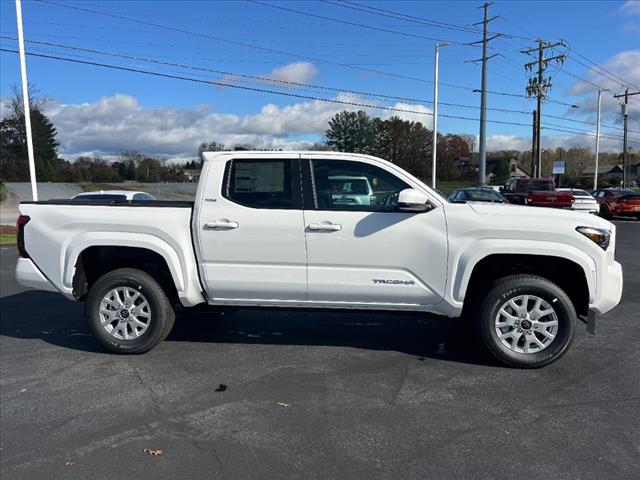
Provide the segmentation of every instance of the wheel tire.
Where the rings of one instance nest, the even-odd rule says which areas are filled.
[[[166,294],[160,285],[148,274],[140,270],[129,268],[121,268],[110,272],[99,278],[91,288],[88,294],[85,309],[85,316],[88,327],[92,335],[103,347],[112,352],[128,354],[137,354],[144,353],[150,350],[167,337],[173,326],[175,318],[174,311]],[[116,287],[128,287],[141,293],[148,302],[150,312],[147,329],[138,337],[126,340],[117,338],[107,331],[102,323],[100,311],[101,304],[106,295]]]
[[[612,216],[609,211],[608,206],[604,205],[601,205],[600,208],[600,216],[603,218],[607,219],[611,219],[613,217]]]
[[[482,303],[479,317],[476,324],[479,330],[479,335],[487,351],[494,357],[504,364],[519,368],[539,368],[550,364],[556,361],[564,355],[572,344],[574,338],[576,313],[571,301],[561,288],[552,282],[544,278],[533,275],[512,275],[496,281]],[[544,348],[536,352],[528,353],[519,353],[502,343],[496,330],[496,318],[501,307],[508,301],[521,295],[533,295],[542,299],[552,307],[557,317],[558,324],[555,338]]]

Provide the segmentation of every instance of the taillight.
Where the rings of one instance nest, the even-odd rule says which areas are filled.
[[[24,237],[24,229],[26,224],[30,221],[30,216],[20,215],[16,221],[17,233],[17,248],[19,256],[25,258],[29,258],[29,254],[27,252],[25,248]]]

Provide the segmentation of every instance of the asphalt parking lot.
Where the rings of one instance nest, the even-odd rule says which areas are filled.
[[[640,221],[618,221],[617,259],[623,264],[625,280],[622,305],[600,319],[596,337],[579,328],[573,348],[560,362],[540,370],[526,371],[498,367],[459,345],[461,332],[447,319],[414,314],[242,310],[232,314],[201,314],[179,317],[169,339],[143,356],[117,356],[102,351],[85,330],[82,306],[58,295],[21,289],[14,281],[15,248],[3,246],[0,253],[0,475],[3,479],[108,478],[273,479],[277,478],[326,479],[390,478],[395,479],[638,479],[640,464]],[[163,450],[160,456],[149,455],[144,449]]]

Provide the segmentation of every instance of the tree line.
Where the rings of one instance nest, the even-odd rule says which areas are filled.
[[[433,140],[432,132],[419,122],[407,121],[395,116],[384,120],[377,117],[370,117],[365,111],[344,111],[335,115],[329,122],[329,126],[325,133],[327,146],[332,150],[373,155],[386,159],[415,175],[423,178],[430,177],[432,169],[431,161]],[[455,166],[454,161],[457,157],[469,157],[474,137],[451,134],[437,134],[437,177],[446,181],[464,176]]]

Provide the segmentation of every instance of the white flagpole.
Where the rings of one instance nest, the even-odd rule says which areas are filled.
[[[27,140],[27,146],[31,185],[32,193],[32,200],[38,201],[35,165],[32,134],[30,114],[28,83],[26,68],[26,63],[24,45],[24,41],[22,17],[21,0],[16,0],[16,10],[19,50],[22,86],[23,103],[25,120],[25,125]]]

